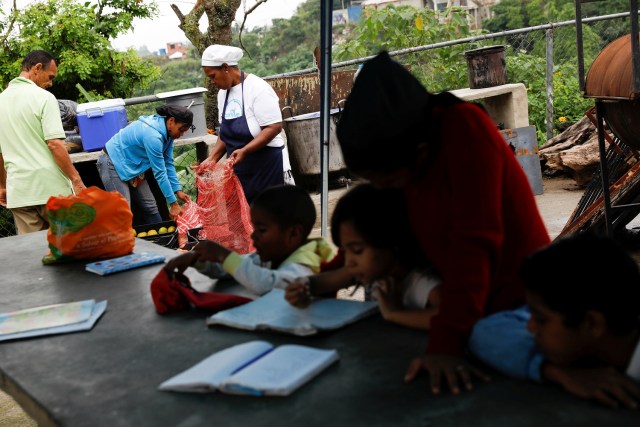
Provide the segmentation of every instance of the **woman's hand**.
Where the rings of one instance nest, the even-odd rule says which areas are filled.
[[[248,154],[245,147],[237,149],[236,150],[232,152],[230,156],[229,155],[230,160],[234,162],[234,164],[239,164],[246,156]]]
[[[285,298],[289,304],[299,308],[305,308],[309,306],[311,302],[310,281],[309,277],[301,277],[289,282],[289,283],[285,290]]]
[[[182,212],[182,208],[178,203],[176,200],[175,202],[171,203],[169,209],[169,215],[172,220],[175,220]]]
[[[187,203],[192,201],[189,195],[185,193],[181,190],[178,190],[175,194],[177,198],[181,200],[183,203]]]
[[[193,167],[197,174],[201,170],[205,170],[212,167],[214,165],[223,157],[226,152],[226,145],[222,139],[219,136],[216,143],[208,157],[204,161]]]
[[[199,260],[203,260],[220,263],[223,263],[224,261],[231,252],[230,250],[215,242],[207,240],[202,240],[194,247],[193,252],[195,252]]]
[[[209,157],[202,162],[201,163],[195,162],[194,163],[195,166],[192,166],[195,171],[198,172],[198,170],[205,170],[212,167],[213,165],[218,164],[216,160],[210,157]]]
[[[194,264],[197,259],[196,253],[192,252],[187,252],[176,257],[168,261],[168,262],[164,267],[165,270],[170,276],[174,274],[174,272],[183,273],[186,269]]]
[[[430,377],[431,390],[433,394],[439,394],[441,389],[442,377],[444,376],[451,390],[452,394],[456,395],[460,394],[459,379],[467,391],[471,391],[473,387],[471,379],[471,374],[485,381],[489,381],[491,377],[469,364],[464,358],[446,354],[428,354],[420,358],[413,359],[405,375],[405,382],[410,382],[417,376],[420,371],[426,370]]]

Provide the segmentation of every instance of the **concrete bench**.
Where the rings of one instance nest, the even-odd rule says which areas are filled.
[[[451,93],[460,98],[467,101],[471,101],[482,100],[485,108],[490,116],[496,124],[503,124],[505,129],[521,128],[529,126],[528,111],[528,101],[526,87],[521,83],[516,83],[478,89],[465,88],[451,91]]]

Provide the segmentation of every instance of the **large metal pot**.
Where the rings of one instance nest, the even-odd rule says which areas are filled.
[[[284,127],[287,138],[287,145],[290,157],[292,167],[295,173],[302,175],[319,175],[321,172],[320,112],[314,112],[284,119]],[[336,125],[340,115],[340,109],[331,109],[330,114],[329,172],[335,172],[346,169],[336,134]]]
[[[602,100],[603,116],[612,132],[625,143],[636,150],[640,149],[640,93],[634,92],[632,79],[633,75],[631,44],[631,35],[627,34],[615,40],[606,46],[598,55],[590,67],[585,84],[585,97],[596,98]]]

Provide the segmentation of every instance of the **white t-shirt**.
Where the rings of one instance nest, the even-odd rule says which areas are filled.
[[[433,273],[429,273],[422,271],[418,271],[414,270],[409,273],[403,282],[403,294],[402,298],[403,306],[408,309],[424,309],[427,305],[430,292],[441,283],[441,279]]]
[[[255,138],[260,132],[262,127],[272,124],[282,122],[282,116],[279,105],[279,100],[273,88],[264,80],[252,74],[245,75],[244,84],[244,95],[243,93],[242,84],[237,84],[230,89],[225,114],[225,119],[233,119],[242,116],[242,104],[244,98],[246,119],[251,133]],[[219,90],[217,98],[218,102],[219,116],[219,121],[222,122],[222,116],[227,90]],[[284,141],[279,133],[267,146],[273,147],[280,147],[284,146]]]
[[[626,372],[627,375],[635,380],[635,381],[640,382],[640,342],[638,342],[633,355]]]
[[[402,307],[405,309],[423,309],[427,307],[429,296],[432,290],[436,287],[441,284],[441,279],[434,272],[419,270],[412,270],[404,279],[402,283]],[[372,289],[380,285],[377,281],[372,284]]]

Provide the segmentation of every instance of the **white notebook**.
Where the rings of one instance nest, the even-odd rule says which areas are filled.
[[[326,350],[297,345],[284,345],[276,347],[266,341],[252,341],[225,349],[212,355],[185,371],[160,384],[159,389],[164,391],[195,392],[203,393],[217,391],[229,394],[287,396],[317,375],[339,358],[336,350]]]
[[[289,304],[284,298],[284,289],[275,289],[259,298],[246,304],[216,313],[207,319],[207,325],[223,325],[246,330],[267,329],[302,336],[313,335],[320,331],[337,329],[377,312],[377,302],[371,301],[364,302],[331,298],[315,299],[310,306],[304,309],[300,309]]]

